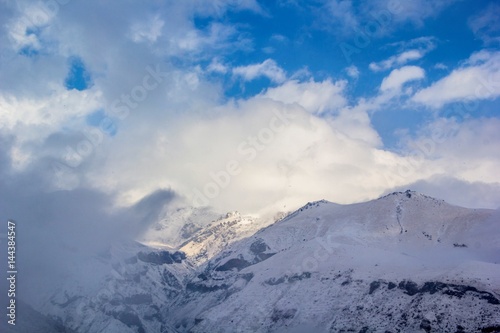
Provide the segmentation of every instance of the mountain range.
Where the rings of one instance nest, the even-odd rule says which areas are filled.
[[[136,241],[113,245],[99,255],[76,262],[73,272],[42,292],[26,306],[40,324],[39,332],[68,332],[94,333],[205,332],[350,332],[362,333],[381,332],[500,332],[500,216],[497,210],[462,208],[413,191],[392,193],[372,201],[346,205],[323,201],[312,202],[289,214],[278,214],[272,218],[245,216],[235,212],[219,214],[208,208],[171,207]],[[38,332],[31,327],[25,332]]]

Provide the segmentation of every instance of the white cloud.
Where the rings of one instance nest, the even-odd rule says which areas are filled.
[[[496,43],[500,42],[500,4],[492,2],[478,14],[470,18],[468,21],[469,26],[475,35],[481,39],[487,44]]]
[[[407,41],[390,44],[390,46],[398,46],[404,49],[401,53],[394,55],[385,60],[378,62],[374,62],[370,63],[369,68],[373,71],[381,71],[386,70],[406,64],[409,62],[423,58],[426,54],[435,48],[435,39],[432,37],[420,37]]]
[[[267,207],[288,210],[301,204],[305,201],[323,198],[341,202],[357,201],[377,196],[386,187],[385,172],[393,172],[390,161],[400,159],[397,155],[374,148],[373,144],[362,141],[357,135],[365,135],[370,130],[375,133],[366,114],[347,110],[338,116],[327,120],[315,117],[298,104],[285,103],[263,96],[258,96],[245,101],[240,101],[217,108],[217,113],[201,122],[196,118],[186,119],[173,125],[168,132],[161,131],[162,125],[151,121],[145,131],[130,136],[124,135],[113,139],[113,145],[108,151],[104,164],[95,165],[89,176],[93,183],[124,194],[124,198],[137,199],[159,186],[170,186],[178,192],[192,198],[196,189],[202,192],[206,198],[216,193],[209,203],[223,210],[236,209],[248,212],[255,212]],[[228,163],[233,160],[238,163],[239,173],[230,177],[226,185],[225,175]],[[106,177],[110,172],[121,176],[112,178]],[[125,152],[135,159],[122,159]],[[216,186],[216,178],[224,185]],[[210,113],[210,109],[204,111]]]
[[[45,4],[39,3],[32,4],[20,3],[19,5],[21,14],[17,17],[13,19],[6,25],[9,33],[9,36],[13,44],[15,51],[18,51],[24,48],[29,48],[32,50],[39,51],[42,47],[42,41],[40,40],[43,29],[54,19],[54,13],[47,8]]]
[[[434,68],[443,70],[447,70],[448,68],[449,67],[442,63],[437,63],[434,67]]]
[[[356,79],[358,78],[360,74],[359,70],[355,65],[351,65],[345,69],[348,75],[353,78]]]
[[[288,42],[288,38],[286,36],[279,34],[273,34],[270,38],[271,41],[275,41],[280,43],[284,43]]]
[[[164,21],[157,16],[156,16],[151,19],[149,19],[145,22],[137,23],[132,25],[130,34],[131,38],[134,42],[138,42],[147,41],[153,43],[160,37],[162,33],[162,29],[164,25]]]
[[[408,22],[410,22],[417,26],[421,26],[426,19],[437,16],[445,9],[454,3],[461,0],[443,0],[439,1],[429,0],[400,1],[388,0],[372,0],[367,3],[368,13],[374,10],[385,10],[391,12],[393,22],[401,24]]]
[[[233,68],[233,75],[241,77],[246,81],[251,81],[257,78],[262,77],[266,77],[273,82],[278,83],[285,81],[286,77],[286,73],[273,59],[268,59],[263,62],[259,64],[255,64],[244,66],[240,66]]]
[[[335,34],[339,34],[353,36],[364,34],[373,37],[378,37],[386,35],[397,29],[402,25],[410,23],[417,27],[421,27],[427,19],[437,17],[441,12],[454,3],[461,0],[443,0],[439,1],[429,0],[400,1],[390,0],[369,0],[358,3],[352,1],[332,0],[327,0],[320,2],[322,6],[318,12],[319,18],[317,28],[333,30]],[[305,9],[307,5],[302,5]]]
[[[321,13],[328,15],[327,17],[328,23],[338,25],[340,26],[343,33],[346,34],[352,34],[360,25],[359,18],[354,9],[353,3],[350,1],[332,0],[328,0],[325,4],[325,12]]]
[[[447,155],[427,157],[415,164],[415,173],[403,174],[403,166],[412,165],[404,154],[384,150],[381,139],[371,122],[370,114],[401,94],[405,83],[425,77],[422,69],[410,66],[392,71],[382,83],[379,93],[375,98],[349,102],[347,81],[328,78],[322,80],[287,78],[287,73],[273,60],[236,68],[232,74],[248,80],[267,76],[277,85],[256,96],[227,101],[219,82],[215,83],[203,75],[207,72],[231,73],[224,60],[233,50],[230,45],[241,46],[237,27],[218,23],[199,30],[192,23],[194,3],[172,2],[153,12],[141,3],[126,3],[120,9],[124,15],[109,15],[116,12],[116,5],[102,1],[95,9],[77,1],[52,19],[44,36],[57,42],[58,48],[37,60],[18,56],[13,40],[6,49],[13,62],[0,68],[1,75],[10,79],[9,86],[4,85],[0,94],[2,118],[1,140],[8,143],[5,164],[28,170],[35,168],[47,184],[55,183],[66,188],[94,188],[121,199],[123,203],[131,203],[163,186],[190,198],[194,189],[203,190],[208,183],[214,182],[212,175],[226,169],[228,161],[237,160],[242,170],[210,202],[222,210],[238,209],[252,213],[268,206],[286,211],[311,200],[325,198],[329,200],[346,203],[374,198],[391,186],[403,186],[447,171],[446,165],[455,159],[449,174],[473,182],[494,182],[497,163],[491,158],[492,150],[474,150],[482,165],[471,161],[471,168],[462,168],[458,161],[467,159],[466,155]],[[104,137],[76,167],[67,166],[61,179],[56,179],[50,168],[50,161],[64,162],[61,158],[68,144],[74,149],[85,138],[86,116],[101,107],[107,112],[112,104],[143,84],[147,66],[161,64],[162,82],[123,119],[116,120],[118,131],[114,137]],[[94,87],[82,92],[64,90],[63,83],[68,69],[64,59],[71,55],[80,55],[94,77]],[[164,24],[160,32],[146,25],[135,31],[132,25],[156,15]],[[491,53],[475,55],[465,66],[485,66],[491,63]],[[285,112],[294,115],[288,124],[276,122],[275,112]],[[149,44],[133,43],[130,31],[137,32],[137,38]],[[204,73],[197,64],[200,58],[209,64]],[[96,13],[110,18],[106,23],[95,19]],[[48,161],[49,167],[42,169],[36,161]],[[483,126],[471,127],[471,132],[488,130]],[[455,145],[465,144],[467,135],[455,141]],[[479,138],[469,135],[471,142],[481,146]],[[183,60],[181,65],[167,60],[171,57]],[[132,13],[139,21],[123,19]],[[220,9],[212,8],[213,15],[221,15]],[[353,66],[347,73],[358,75]],[[242,144],[245,153],[241,154],[237,148]],[[443,159],[443,164],[434,164],[436,159]],[[474,169],[481,171],[474,176]],[[237,3],[227,2],[230,7]]]
[[[277,87],[268,89],[263,95],[274,100],[283,102],[289,104],[297,103],[311,114],[321,114],[327,112],[333,112],[340,109],[346,105],[346,100],[343,94],[347,83],[346,81],[341,81],[333,82],[329,80],[318,82],[311,80],[307,82],[301,82],[294,80],[290,80]]]
[[[207,68],[207,71],[212,72],[224,74],[228,72],[228,66],[227,66],[219,61],[219,60],[214,58],[211,62]]]
[[[380,89],[382,92],[387,91],[400,91],[402,86],[406,83],[411,81],[423,79],[425,76],[425,72],[422,68],[415,66],[406,66],[399,69],[393,70],[387,77],[383,79]]]
[[[496,118],[469,119],[459,124],[453,120],[440,118],[430,123],[419,132],[417,137],[406,140],[405,150],[410,152],[407,162],[400,167],[405,172],[395,176],[400,181],[406,176],[411,177],[418,174],[420,179],[425,183],[431,183],[438,179],[453,179],[452,183],[461,183],[448,185],[439,182],[435,183],[431,194],[450,200],[455,203],[467,206],[498,208],[498,201],[486,194],[476,197],[477,189],[496,188],[493,192],[498,194],[500,179],[497,171],[500,166],[500,156],[496,153],[500,144],[500,120]],[[476,188],[473,192],[466,192],[452,193],[452,189],[456,186],[464,186],[468,183],[471,189]],[[427,184],[422,190],[431,187]]]
[[[494,99],[500,96],[500,52],[481,51],[474,54],[460,67],[454,70],[447,76],[435,82],[430,86],[419,91],[413,96],[413,101],[435,108],[439,108],[448,103],[460,101],[468,101],[486,99]]]
[[[377,63],[374,62],[370,63],[369,68],[374,71],[380,71],[385,70],[401,65],[405,64],[410,61],[420,59],[425,55],[419,50],[410,50],[402,53],[398,55],[393,56],[381,62]]]
[[[219,17],[225,14],[230,9],[234,10],[243,11],[247,10],[262,14],[265,12],[263,10],[257,0],[214,0],[209,2],[202,0],[193,0],[189,2],[191,2],[194,10],[200,15],[209,16],[215,16]]]

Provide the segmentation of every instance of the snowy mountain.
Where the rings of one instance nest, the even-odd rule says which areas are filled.
[[[323,201],[308,204],[286,218],[235,244],[202,267],[202,273],[188,283],[185,296],[177,302],[177,330],[193,332],[246,332],[291,331],[295,329],[301,332],[475,332],[500,330],[500,245],[498,235],[499,219],[492,210],[474,210],[457,207],[413,192],[392,194],[371,202],[351,205],[338,205]]]
[[[366,203],[340,205],[324,201],[310,203],[277,221],[242,216],[235,212],[217,217],[209,213],[204,220],[202,211],[183,209],[165,219],[146,233],[142,241],[159,245],[155,248],[135,243],[112,248],[99,258],[93,258],[88,264],[101,266],[102,275],[91,284],[80,281],[77,273],[55,292],[42,297],[33,305],[35,309],[77,332],[399,332],[500,332],[500,219],[497,211],[456,207],[418,193],[407,191],[394,193]],[[183,220],[194,226],[186,234],[182,234]],[[166,219],[173,218],[176,222],[170,227]]]

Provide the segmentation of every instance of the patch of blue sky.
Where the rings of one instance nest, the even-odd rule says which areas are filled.
[[[465,65],[471,55],[485,48],[483,41],[475,36],[468,23],[468,19],[482,11],[489,1],[480,4],[473,1],[456,1],[435,15],[427,15],[418,21],[403,21],[392,18],[384,24],[377,22],[375,16],[361,15],[363,3],[353,2],[353,11],[359,18],[359,27],[341,26],[344,22],[335,22],[339,18],[329,17],[326,12],[322,13],[321,2],[299,1],[286,5],[282,2],[261,2],[265,16],[248,11],[232,12],[218,19],[252,38],[252,49],[236,50],[220,60],[227,65],[228,73],[212,74],[216,78],[222,80],[227,98],[248,98],[279,84],[262,76],[248,81],[230,74],[231,68],[261,63],[272,58],[286,73],[288,79],[305,68],[314,80],[320,81],[331,77],[334,81],[345,78],[348,82],[344,93],[352,107],[362,98],[374,98],[381,93],[380,88],[382,82],[393,70],[406,66],[419,66],[426,72],[424,77],[403,85],[403,91],[409,87],[413,89],[369,114],[373,125],[378,132],[387,148],[397,147],[402,132],[413,135],[435,117],[456,117],[450,109],[460,107],[462,102],[447,104],[437,110],[410,102],[412,93],[429,86],[448,75],[454,70]],[[498,99],[475,101],[474,110],[467,112],[467,118],[499,116]],[[371,69],[370,64],[383,62],[411,50],[419,51],[422,55],[406,61],[397,62],[378,70]],[[207,29],[213,21],[206,17],[195,18],[195,24],[198,29]],[[359,72],[359,77],[350,77],[345,69],[350,66],[355,66]],[[377,30],[374,35],[362,31],[369,24]],[[347,56],[341,45],[351,45]],[[297,76],[297,80],[310,80],[307,76]]]
[[[39,55],[41,53],[37,49],[31,46],[25,46],[19,50],[19,54],[25,56],[30,57],[34,57]]]
[[[91,77],[90,73],[87,69],[81,58],[77,57],[71,57],[69,60],[69,70],[67,75],[65,79],[65,87],[69,90],[75,89],[81,91],[88,89],[91,85]]]
[[[108,117],[104,110],[100,109],[86,116],[86,121],[87,125],[98,128],[104,133],[112,137],[116,135],[118,129],[115,121]]]

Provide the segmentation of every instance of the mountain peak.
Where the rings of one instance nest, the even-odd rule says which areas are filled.
[[[430,200],[444,202],[444,200],[435,198],[421,193],[419,192],[408,189],[409,190],[403,191],[405,192],[400,191],[396,191],[383,196],[378,199],[378,200],[386,198],[395,196],[400,197],[405,197],[409,199],[418,197],[428,199],[432,199]]]

